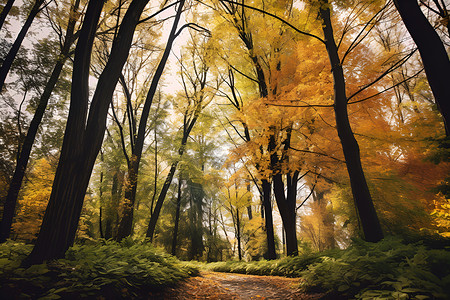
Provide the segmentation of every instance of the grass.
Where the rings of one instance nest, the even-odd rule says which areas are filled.
[[[7,295],[12,299],[26,299],[31,298],[54,299],[65,298],[63,299],[95,298],[102,296],[107,299],[128,299],[145,297],[148,293],[174,284],[178,281],[198,273],[197,269],[179,261],[171,256],[146,244],[136,244],[126,240],[122,243],[102,241],[88,245],[76,245],[67,251],[65,259],[61,259],[48,263],[32,266],[27,269],[20,267],[20,262],[31,250],[32,246],[10,241],[0,245],[0,280],[3,284],[0,288],[0,295]]]

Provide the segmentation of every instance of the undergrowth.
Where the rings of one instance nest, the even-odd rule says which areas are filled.
[[[10,299],[57,299],[62,298],[66,299],[95,298],[101,296],[107,299],[120,299],[141,298],[150,292],[175,283],[180,280],[198,272],[196,268],[187,265],[167,254],[148,245],[140,243],[133,243],[126,240],[122,243],[103,241],[88,245],[77,245],[67,250],[65,259],[60,259],[52,262],[25,268],[20,267],[21,262],[31,250],[32,246],[10,241],[0,245],[0,280],[2,284],[0,288],[0,295],[6,296]]]
[[[345,250],[337,250],[322,252],[301,254],[297,257],[290,257],[272,261],[246,262],[218,262],[205,265],[205,269],[221,272],[232,272],[259,275],[277,275],[291,277],[302,277],[302,282],[300,288],[306,292],[313,293],[325,293],[324,299],[450,299],[450,252],[448,248],[434,249],[421,242],[411,243],[405,243],[396,238],[387,238],[378,243],[367,243],[356,239],[351,246]]]

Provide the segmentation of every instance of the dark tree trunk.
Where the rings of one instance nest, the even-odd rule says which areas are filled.
[[[138,167],[139,163],[137,162],[137,158],[133,155],[130,162],[130,166],[128,169],[127,178],[125,183],[125,187],[124,202],[121,208],[121,213],[118,226],[116,240],[120,241],[124,238],[128,237],[132,232],[132,227],[134,211],[134,206],[136,198],[137,187]]]
[[[298,245],[296,231],[296,200],[297,188],[298,172],[295,172],[293,176],[289,174],[286,175],[288,179],[287,190],[287,198],[285,192],[285,186],[283,181],[282,174],[279,173],[273,176],[274,193],[278,208],[282,219],[283,225],[286,235],[286,254],[289,256],[294,256],[298,255]]]
[[[100,201],[99,210],[99,228],[100,238],[104,239],[105,237],[103,230],[102,222],[103,212],[102,204],[103,200],[103,180],[104,176],[103,169],[100,174],[100,178],[99,195],[99,203]],[[101,152],[101,160],[103,163],[103,152]]]
[[[275,240],[274,235],[273,220],[271,200],[271,183],[266,179],[262,180],[263,203],[265,218],[265,226],[267,241],[267,248],[266,259],[271,260],[276,259]]]
[[[17,37],[10,50],[4,59],[4,60],[0,69],[0,91],[3,89],[4,83],[9,72],[13,62],[28,31],[34,19],[41,9],[40,7],[44,2],[44,0],[36,0],[33,6],[31,11],[26,20]]]
[[[407,29],[417,46],[420,53],[429,84],[434,96],[437,105],[443,117],[447,138],[450,133],[450,91],[449,87],[450,79],[450,61],[442,41],[433,27],[429,22],[423,13],[417,1],[418,0],[395,0],[394,3]]]
[[[289,256],[294,256],[298,255],[298,245],[296,231],[296,207],[297,185],[299,171],[289,171],[286,175],[286,180],[287,196],[285,193],[285,185],[283,181],[283,166],[287,166],[289,170],[289,158],[288,151],[290,147],[292,129],[292,125],[282,131],[286,131],[286,137],[281,143],[283,146],[281,156],[277,155],[276,146],[277,143],[275,139],[276,134],[275,127],[271,128],[272,132],[270,136],[268,148],[270,153],[271,167],[274,173],[273,178],[274,193],[276,201],[282,220],[285,233],[286,245],[286,254]]]
[[[38,264],[43,261],[63,257],[65,252],[73,243],[88,183],[96,158],[101,146],[106,128],[107,114],[111,99],[120,74],[129,52],[134,32],[140,16],[148,1],[134,0],[130,5],[124,17],[116,38],[114,39],[110,57],[99,79],[90,107],[86,123],[86,117],[88,109],[88,98],[89,92],[88,85],[90,61],[90,55],[99,17],[103,7],[104,1],[90,1],[87,10],[75,52],[75,57],[73,75],[71,102],[61,154],[48,206],[45,213],[43,222],[34,249],[26,259],[24,265]]]
[[[248,205],[247,208],[247,212],[249,220],[252,220],[253,216],[252,213],[252,209],[251,205]],[[247,190],[250,194],[251,191],[251,187],[249,182],[247,185]]]
[[[241,241],[241,228],[239,213],[239,209],[236,209],[236,234],[237,240],[238,254],[238,258],[240,262],[242,259]]]
[[[170,170],[167,176],[160,193],[156,202],[156,204],[152,214],[150,218],[149,224],[147,230],[146,237],[150,239],[150,241],[152,241],[158,218],[165,198],[170,186],[179,161],[178,160],[174,162],[173,162]]]
[[[69,54],[70,48],[73,42],[73,37],[76,20],[75,18],[70,18],[68,25],[65,40],[61,52],[60,58],[56,63],[48,81],[40,98],[39,103],[29,127],[27,134],[24,140],[6,198],[4,204],[3,217],[0,226],[0,243],[5,242],[7,238],[9,238],[11,226],[15,211],[18,196],[22,183],[36,135],[48,103],[48,101],[61,73],[65,62]],[[79,5],[79,0],[74,5],[72,13],[75,13]]]
[[[174,41],[177,35],[177,28],[184,6],[185,0],[181,0],[179,4],[173,25],[162,57],[151,83],[151,85],[147,94],[139,125],[138,133],[135,140],[134,152],[131,158],[131,166],[128,171],[128,177],[125,195],[125,204],[123,208],[123,212],[118,229],[118,241],[130,235],[132,227],[134,206],[136,195],[137,185],[139,166],[143,149],[148,118],[152,102],[157,90],[158,83],[162,75]]]
[[[190,198],[190,217],[191,233],[190,235],[191,239],[190,256],[189,254],[190,259],[200,260],[203,255],[204,248],[203,239],[203,200],[205,195],[204,193],[203,186],[200,184],[192,182],[192,180],[189,180],[188,183]]]
[[[0,14],[0,31],[2,27],[8,14],[12,7],[15,1],[16,0],[8,0],[8,1],[3,8]]]
[[[182,177],[180,172],[178,183],[178,190],[177,197],[176,210],[174,224],[173,236],[172,243],[171,253],[174,257],[176,254],[177,241],[178,231],[179,221],[181,205],[181,189]]]
[[[90,58],[97,25],[104,4],[90,0],[75,52],[74,65],[72,79],[71,102],[60,159],[56,173],[51,195],[34,249],[24,261],[25,265],[41,263],[45,260],[63,257],[66,250],[72,243],[74,239],[79,217],[81,211],[84,194],[77,186],[87,186],[89,178],[80,178],[80,174],[84,174],[85,168],[79,160],[83,151],[82,146],[82,133],[85,124],[89,91],[88,82],[89,74]],[[76,182],[67,178],[77,178]]]
[[[361,163],[359,147],[351,128],[349,121],[347,107],[347,100],[345,84],[345,79],[342,66],[338,54],[338,50],[334,40],[333,32],[330,15],[330,10],[328,5],[328,1],[322,1],[322,7],[320,10],[320,16],[323,22],[323,29],[326,49],[329,57],[334,83],[334,108],[338,135],[340,139],[350,180],[351,187],[354,200],[362,226],[365,241],[378,242],[383,238],[383,233],[380,224],[369,190],[362,167]]]
[[[252,215],[252,210],[251,206],[247,206],[247,212],[249,220],[252,220],[253,216]]]
[[[119,217],[118,213],[119,207],[120,198],[122,193],[123,180],[123,176],[122,172],[119,167],[114,173],[112,180],[113,180],[111,190],[111,200],[106,210],[106,214],[104,224],[105,222],[105,239],[115,239],[117,235],[117,229]]]

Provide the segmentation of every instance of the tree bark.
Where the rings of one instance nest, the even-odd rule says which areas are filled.
[[[102,222],[103,212],[102,206],[103,200],[103,183],[104,175],[103,168],[100,173],[99,195],[99,228],[100,238],[104,239],[105,237],[103,230]],[[101,152],[101,159],[102,163],[104,161],[103,156],[103,152]]]
[[[190,223],[189,225],[190,229],[190,238],[191,242],[188,253],[188,260],[200,260],[203,255],[204,246],[203,241],[203,202],[204,196],[203,185],[195,183],[190,179],[188,181],[189,194],[190,208],[189,207]]]
[[[294,256],[298,255],[298,245],[296,231],[296,192],[297,188],[298,172],[296,172],[288,182],[287,191],[288,194],[286,198],[285,191],[285,187],[281,173],[278,173],[273,176],[273,180],[275,197],[280,214],[282,218],[283,225],[286,233],[286,252],[287,256]],[[290,177],[290,173],[285,176]]]
[[[250,204],[247,207],[247,212],[249,220],[252,220],[253,217],[252,212],[252,208]],[[250,194],[251,191],[251,187],[249,182],[247,185],[247,190]]]
[[[266,259],[271,260],[277,258],[275,249],[275,240],[274,235],[273,220],[271,200],[271,183],[266,179],[262,179],[263,203],[265,218],[265,226],[267,242],[267,248]]]
[[[88,6],[75,53],[72,87],[71,102],[61,154],[49,202],[35,247],[23,263],[25,265],[37,264],[47,260],[63,257],[65,252],[73,243],[86,191],[94,164],[102,143],[106,127],[107,112],[120,74],[129,52],[134,32],[140,16],[148,1],[144,0],[134,0],[130,4],[113,44],[110,57],[102,73],[99,78],[86,121],[86,117],[88,109],[88,87],[90,56],[99,17],[103,7],[104,1],[90,1]]]
[[[179,222],[179,221],[181,205],[181,188],[182,178],[181,173],[180,173],[178,181],[178,191],[177,196],[176,211],[175,215],[174,226],[172,242],[171,254],[174,256],[176,255],[177,239]]]
[[[135,199],[137,189],[139,166],[142,154],[144,143],[148,117],[150,112],[150,108],[160,79],[162,75],[174,41],[177,35],[177,28],[184,6],[185,0],[181,0],[172,27],[163,55],[152,80],[151,85],[147,94],[139,125],[138,133],[135,140],[135,146],[131,158],[131,167],[128,171],[128,177],[125,195],[125,204],[123,208],[123,212],[118,229],[118,235],[117,239],[120,240],[130,235],[131,235]]]
[[[241,234],[241,227],[239,213],[240,213],[238,207],[236,210],[236,234],[237,240],[238,254],[238,258],[240,262],[242,259]]]
[[[8,1],[3,8],[0,14],[0,31],[1,29],[2,28],[6,18],[13,5],[15,1],[16,0],[8,0]]]
[[[274,175],[272,175],[273,179],[274,192],[276,201],[282,220],[285,233],[286,243],[286,254],[289,256],[294,256],[298,255],[298,244],[296,232],[296,207],[297,185],[299,173],[298,169],[293,172],[289,170],[286,175],[286,180],[287,196],[285,193],[285,185],[283,179],[283,166],[289,166],[289,158],[288,151],[290,146],[292,131],[292,125],[282,130],[286,132],[286,138],[281,142],[282,148],[282,153],[279,157],[276,150],[277,143],[275,139],[276,133],[274,125],[271,129],[271,133],[269,139],[268,149],[270,153],[271,167]]]
[[[427,78],[438,108],[442,115],[444,123],[447,138],[450,133],[450,90],[448,86],[450,82],[450,61],[442,41],[433,27],[425,16],[416,0],[395,0],[394,3],[407,29],[417,46],[422,59]]]
[[[44,2],[44,0],[36,0],[29,15],[28,16],[15,41],[12,46],[5,58],[0,69],[0,91],[3,89],[4,83],[9,72],[13,62],[28,31],[34,19],[41,9],[40,7]]]
[[[321,2],[321,6],[319,14],[323,22],[323,29],[326,49],[329,57],[334,83],[334,107],[337,131],[341,142],[348,172],[353,196],[354,200],[362,226],[365,240],[371,242],[379,242],[383,237],[383,233],[380,224],[364,174],[361,163],[359,147],[351,128],[348,116],[347,105],[348,100],[346,94],[345,79],[336,44],[335,43],[331,21],[329,4],[327,0]]]
[[[48,101],[55,86],[58,81],[61,72],[69,54],[70,48],[73,43],[73,37],[76,20],[76,18],[70,18],[69,21],[63,46],[61,52],[60,57],[56,63],[48,81],[40,98],[38,106],[31,122],[22,146],[8,192],[7,196],[4,203],[3,217],[0,226],[0,243],[5,242],[7,238],[9,238],[11,226],[17,202],[18,195],[20,190],[36,135],[46,109]],[[78,9],[80,0],[77,0],[72,9],[71,15],[75,13]]]
[[[119,208],[119,204],[122,192],[123,182],[124,177],[123,172],[118,167],[113,173],[112,183],[111,190],[111,201],[107,206],[105,219],[104,224],[105,222],[105,239],[116,239],[117,235],[117,230],[119,218],[118,212]]]

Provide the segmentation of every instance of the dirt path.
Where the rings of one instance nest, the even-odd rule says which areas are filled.
[[[180,300],[203,299],[237,300],[258,299],[281,299],[285,300],[306,299],[310,300],[315,299],[319,299],[321,295],[306,295],[297,290],[298,285],[300,280],[288,278],[271,276],[259,276],[210,272],[202,272],[200,276],[191,278],[174,288],[154,299],[169,299]]]

